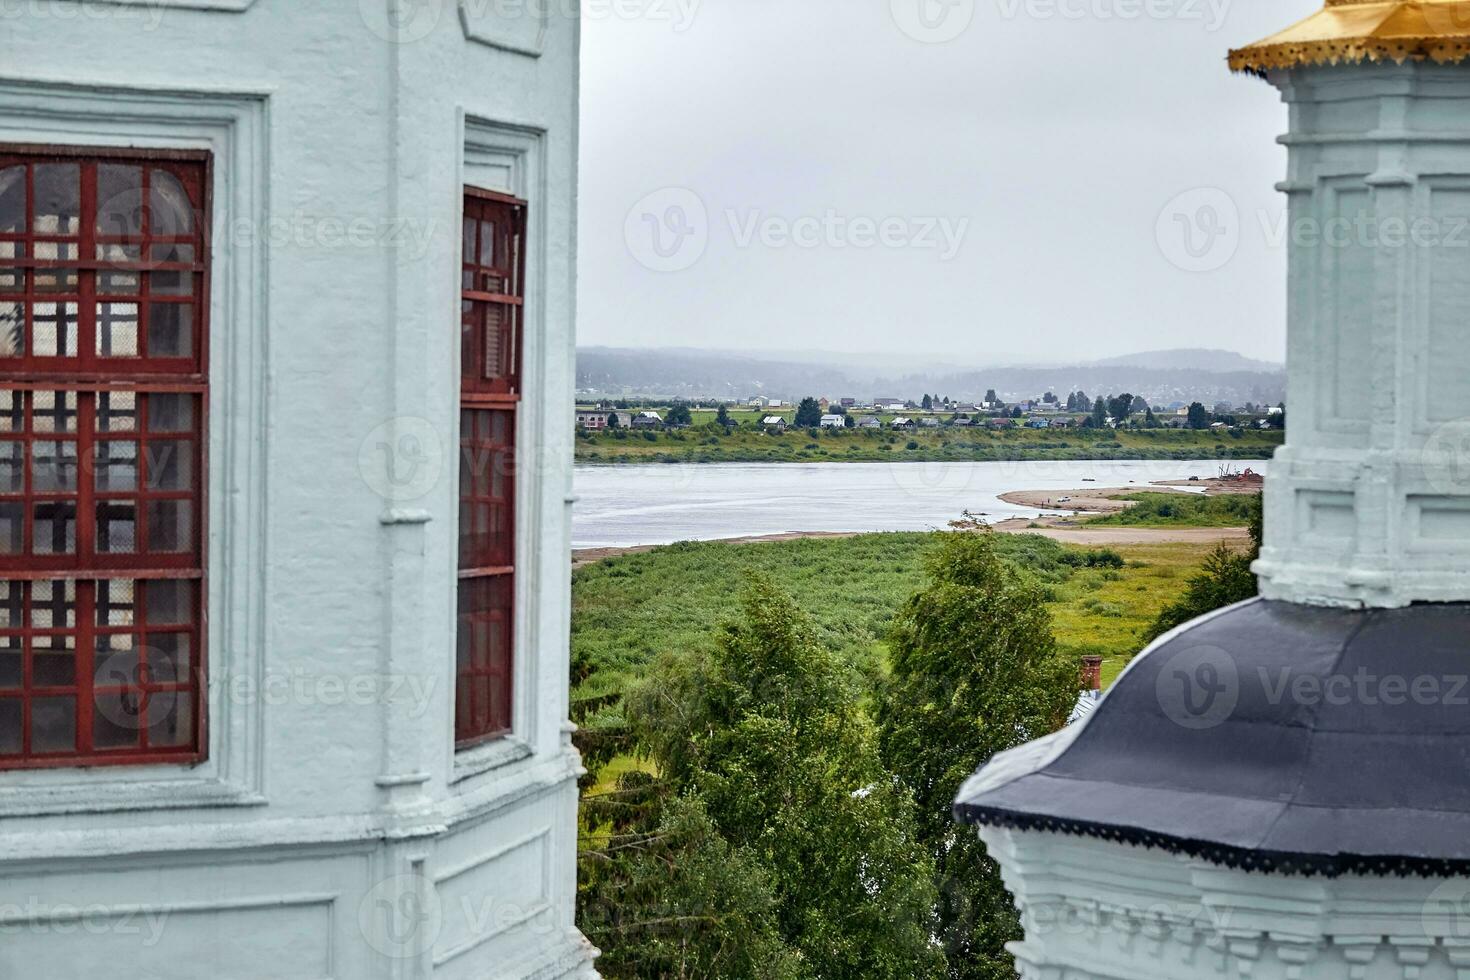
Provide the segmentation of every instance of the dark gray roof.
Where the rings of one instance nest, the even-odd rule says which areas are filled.
[[[1470,605],[1424,605],[1398,610],[1345,610],[1256,600],[1204,618],[1169,635],[1131,666],[1085,722],[999,757],[966,784],[955,804],[956,817],[967,822],[1090,835],[1168,849],[1238,867],[1323,873],[1470,873]]]

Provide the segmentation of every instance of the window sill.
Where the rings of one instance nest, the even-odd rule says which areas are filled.
[[[265,805],[265,797],[249,788],[215,778],[199,776],[181,777],[177,767],[152,766],[132,769],[15,770],[4,774],[5,787],[0,789],[0,818],[214,807]]]
[[[451,783],[459,783],[465,780],[521,761],[534,755],[530,745],[523,740],[514,736],[508,736],[456,752]]]

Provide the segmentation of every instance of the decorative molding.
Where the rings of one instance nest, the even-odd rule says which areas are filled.
[[[1464,878],[1382,877],[1312,878],[1232,870],[1148,848],[1120,848],[1116,843],[1064,837],[1051,833],[990,828],[980,831],[1021,911],[1025,940],[1011,945],[1023,980],[1180,980],[1185,977],[1248,977],[1252,980],[1323,980],[1462,976],[1470,957],[1463,917],[1470,881]]]
[[[543,56],[548,31],[550,3],[533,0],[517,4],[496,4],[486,0],[459,0],[459,16],[466,39],[500,50],[536,58]]]
[[[198,765],[7,772],[0,779],[0,816],[262,805],[264,736],[263,698],[238,703],[227,696],[236,681],[259,687],[264,674],[266,563],[265,456],[268,433],[264,378],[269,286],[266,248],[238,248],[227,233],[213,237],[210,323],[218,341],[212,345],[209,486],[209,650],[208,759]],[[0,141],[207,150],[213,154],[214,225],[244,220],[263,228],[267,204],[268,142],[266,94],[76,86],[0,79]]]

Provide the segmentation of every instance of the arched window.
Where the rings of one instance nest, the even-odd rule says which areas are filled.
[[[205,466],[206,460],[209,165],[208,154],[0,146],[0,769],[199,760],[204,755]]]

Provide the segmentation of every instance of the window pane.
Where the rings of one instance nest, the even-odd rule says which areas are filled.
[[[147,508],[148,534],[148,550],[154,552],[182,552],[190,549],[192,536],[192,505],[190,501],[180,500],[149,501]]]
[[[74,752],[76,747],[76,703],[74,697],[33,698],[31,710],[31,750],[37,753]]]
[[[186,432],[193,430],[193,396],[184,394],[158,393],[148,395],[148,431],[153,432]]]
[[[157,683],[175,683],[187,680],[190,668],[190,636],[184,633],[154,633],[147,638],[146,652],[151,680]]]
[[[68,629],[75,627],[76,582],[72,580],[48,581],[35,582],[32,587],[31,626],[38,629]]]
[[[18,441],[0,441],[0,494],[18,494],[24,491],[24,456],[25,444]]]
[[[114,633],[96,637],[94,658],[94,684],[98,687],[137,687],[141,686],[140,662],[134,635],[127,633]]]
[[[117,492],[136,491],[138,482],[138,470],[137,461],[138,443],[128,440],[107,440],[97,442],[95,453],[95,486],[98,492]]]
[[[78,304],[74,302],[61,303],[49,302],[32,303],[32,322],[33,354],[44,357],[76,356],[78,340],[77,327]]]
[[[150,172],[150,191],[149,202],[151,225],[150,234],[154,236],[180,236],[192,234],[194,228],[193,209],[184,187],[171,172],[153,167]]]
[[[76,504],[71,502],[47,502],[34,506],[34,533],[33,550],[36,555],[57,554],[71,554],[75,552],[76,538]]]
[[[134,357],[139,355],[138,338],[138,303],[98,303],[96,309],[96,354],[102,357]]]
[[[193,697],[186,692],[162,692],[151,694],[146,714],[149,744],[158,747],[175,747],[189,745],[192,739]]]
[[[24,629],[24,595],[25,587],[23,581],[0,581],[0,629],[9,630]]]
[[[77,235],[80,230],[80,165],[75,163],[37,163],[34,167],[34,186],[35,202],[33,231],[40,234]]]
[[[142,167],[137,165],[101,164],[98,168],[98,209],[96,227],[97,235],[105,237],[125,237],[142,235]]]
[[[146,614],[148,626],[159,626],[188,624],[192,622],[192,605],[195,585],[189,580],[160,580],[148,582],[146,588]]]
[[[78,392],[37,391],[32,394],[32,429],[37,432],[58,433],[73,433],[77,432]]]
[[[26,218],[26,169],[24,165],[17,165],[0,169],[0,233],[11,234],[19,234],[25,232]]]
[[[21,700],[9,698],[0,698],[0,754],[12,755],[19,754],[22,750],[23,707]]]
[[[130,392],[102,392],[97,395],[96,424],[98,433],[132,431],[137,428],[137,394]]]
[[[96,582],[97,591],[95,600],[96,610],[96,625],[100,627],[117,626],[129,626],[135,624],[135,600],[136,582],[132,580],[116,579]]]
[[[32,677],[34,685],[42,687],[64,687],[74,685],[76,681],[75,666],[75,637],[70,634],[63,635],[34,637],[32,651]]]
[[[137,502],[132,500],[115,500],[98,503],[96,507],[96,530],[97,552],[104,554],[132,553],[136,550],[136,528]]]
[[[152,303],[149,310],[148,351],[150,357],[183,357],[192,356],[192,325],[193,305],[185,303]]]
[[[0,555],[17,555],[22,553],[24,546],[23,539],[25,506],[20,503],[0,503]]]
[[[21,638],[17,636],[0,637],[0,690],[19,689],[22,685],[23,680],[22,643]]]
[[[0,357],[20,357],[24,350],[24,321],[21,303],[16,302],[0,302]]]

